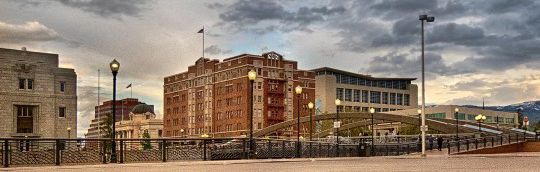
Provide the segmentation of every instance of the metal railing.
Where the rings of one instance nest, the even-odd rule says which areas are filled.
[[[250,143],[248,138],[163,138],[161,139],[115,139],[118,163],[155,162],[202,160],[264,159],[275,158],[307,158],[330,157],[351,157],[400,155],[418,152],[417,143],[393,143],[371,146],[369,138],[354,144],[337,144],[330,142],[301,141],[298,145],[297,141],[277,139],[266,139],[258,138],[253,141],[253,150],[250,150]],[[65,165],[82,164],[97,164],[110,162],[112,146],[112,139],[55,139],[33,138],[0,138],[0,152],[1,162],[4,167],[15,166]]]
[[[495,135],[487,136],[483,137],[471,138],[461,138],[457,140],[447,142],[448,154],[452,154],[461,152],[481,149],[499,146],[522,142],[526,141],[526,135],[523,133],[511,133],[513,134]]]

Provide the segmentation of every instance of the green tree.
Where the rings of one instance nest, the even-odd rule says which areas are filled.
[[[111,114],[105,114],[105,118],[99,122],[100,129],[101,133],[101,138],[112,138],[113,134],[112,127],[112,121]],[[112,145],[110,141],[106,141],[105,143],[104,141],[105,150],[109,151],[112,149]]]
[[[151,143],[149,139],[150,139],[150,136],[147,130],[145,130],[145,131],[142,136],[143,136],[143,140],[141,140],[141,144],[143,148],[143,150],[147,150],[152,149],[152,147]]]

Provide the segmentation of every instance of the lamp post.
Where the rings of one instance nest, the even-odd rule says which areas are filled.
[[[486,116],[485,116],[481,114],[480,114],[476,116],[475,119],[478,123],[479,131],[480,132],[482,132],[481,127],[481,123],[482,123],[486,120]]]
[[[254,70],[250,70],[248,73],[248,78],[250,82],[250,96],[249,101],[250,99],[249,106],[250,104],[249,112],[250,110],[249,116],[250,114],[249,121],[249,133],[250,131],[249,138],[249,153],[248,158],[251,158],[253,151],[254,147],[253,146],[253,114],[254,109],[253,111],[254,87],[254,81],[256,80],[257,76],[257,72]]]
[[[419,19],[421,22],[421,53],[422,59],[421,57],[422,64],[421,69],[422,67],[422,122],[421,126],[422,138],[422,152],[421,156],[424,157],[426,156],[425,151],[425,146],[426,148],[425,141],[425,135],[426,133],[424,128],[425,124],[425,67],[424,48],[424,21],[429,22],[434,22],[434,16],[421,15],[420,14]]]
[[[419,130],[420,131],[418,137],[419,142],[421,139],[421,128],[422,120],[421,116],[422,112],[422,109],[418,109],[417,112],[418,116],[418,120]]]
[[[496,119],[496,123],[497,131],[500,131],[499,126],[499,117],[497,114]]]
[[[302,87],[299,85],[295,87],[295,93],[297,96],[297,138],[296,153],[298,159],[300,156],[300,122],[300,100],[302,92]]]
[[[312,141],[312,132],[313,134],[312,129],[313,131],[312,124],[313,121],[312,120],[313,112],[314,104],[311,102],[308,103],[309,113],[310,113],[309,116],[309,122],[310,120],[309,128],[310,132],[309,136],[309,140]]]
[[[110,64],[110,68],[112,72],[113,76],[113,94],[112,113],[112,144],[111,157],[110,162],[113,163],[117,163],[116,146],[115,138],[116,138],[115,124],[116,120],[115,121],[116,115],[116,77],[119,70],[120,66],[119,62],[114,59]]]
[[[336,122],[334,124],[334,128],[336,128],[336,134],[335,132],[336,140],[336,156],[339,156],[339,132],[341,123],[339,117],[339,112],[338,108],[341,104],[341,100],[340,99],[336,99],[335,101],[336,109]]]
[[[371,115],[371,122],[372,134],[371,147],[372,145],[371,150],[373,156],[374,150],[374,134],[375,136],[374,129],[374,117],[375,109],[371,107],[369,110],[369,111]]]
[[[70,137],[71,127],[69,127],[66,129],[68,134],[68,139],[70,139]]]
[[[459,113],[459,108],[457,107],[455,108],[455,112],[456,128],[456,140],[460,139],[459,138],[459,134],[458,136],[459,132],[459,115],[458,111]]]

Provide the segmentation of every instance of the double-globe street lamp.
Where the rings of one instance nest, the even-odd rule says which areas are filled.
[[[248,73],[248,78],[250,82],[250,99],[249,97],[250,103],[249,102],[250,107],[249,109],[250,111],[249,116],[250,114],[249,121],[249,133],[250,131],[249,138],[249,149],[248,158],[251,158],[253,151],[254,147],[253,146],[253,115],[254,109],[253,111],[253,106],[254,100],[253,102],[254,96],[254,81],[256,80],[257,76],[257,72],[253,70],[250,70]]]
[[[341,105],[341,101],[340,99],[336,99],[335,101],[336,109],[336,120],[334,124],[334,128],[336,128],[336,134],[335,132],[336,140],[336,157],[339,157],[339,129],[340,131],[341,122],[339,116],[339,111],[340,113],[339,106]]]
[[[433,16],[421,15],[420,14],[419,19],[421,22],[421,55],[422,67],[421,65],[422,71],[422,122],[421,126],[422,136],[422,152],[421,156],[424,157],[426,156],[425,151],[426,146],[425,141],[426,137],[425,139],[426,131],[427,127],[425,127],[425,68],[424,47],[424,22],[434,22],[434,20],[435,20]]]
[[[119,62],[114,59],[111,63],[110,61],[110,68],[112,72],[113,76],[113,95],[112,114],[112,140],[111,145],[112,143],[111,157],[110,162],[113,163],[117,163],[116,146],[115,138],[116,138],[115,124],[116,120],[115,121],[116,115],[116,77],[118,73],[120,66]]]
[[[481,123],[482,123],[486,120],[486,116],[481,114],[480,114],[476,116],[475,119],[478,123],[478,126],[479,132],[482,132],[481,127]]]
[[[295,87],[295,93],[297,96],[297,136],[296,153],[296,157],[299,158],[300,156],[300,149],[301,145],[300,140],[300,100],[302,92],[302,87],[299,85]]]

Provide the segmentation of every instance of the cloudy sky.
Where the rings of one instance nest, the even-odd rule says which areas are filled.
[[[195,33],[204,26],[206,31],[206,57],[222,59],[243,53],[260,54],[266,51],[275,51],[284,55],[288,59],[300,61],[299,67],[305,69],[327,66],[375,76],[396,77],[420,77],[420,25],[418,15],[424,13],[435,16],[435,22],[426,24],[427,103],[432,104],[480,104],[484,96],[488,105],[504,105],[529,100],[536,100],[540,94],[540,3],[529,0],[475,0],[461,1],[443,0],[435,1],[413,0],[324,0],[304,1],[296,0],[257,1],[235,0],[220,1],[132,0],[128,1],[112,0],[0,0],[0,47],[18,49],[24,46],[29,50],[56,53],[60,55],[61,67],[74,68],[78,74],[79,114],[78,135],[85,133],[93,113],[93,108],[97,103],[97,75],[100,68],[104,100],[111,95],[111,75],[107,64],[115,57],[121,64],[119,79],[119,97],[129,97],[129,90],[123,86],[133,83],[133,95],[148,103],[156,105],[157,111],[162,112],[163,77],[184,71],[202,55],[201,34]]]

